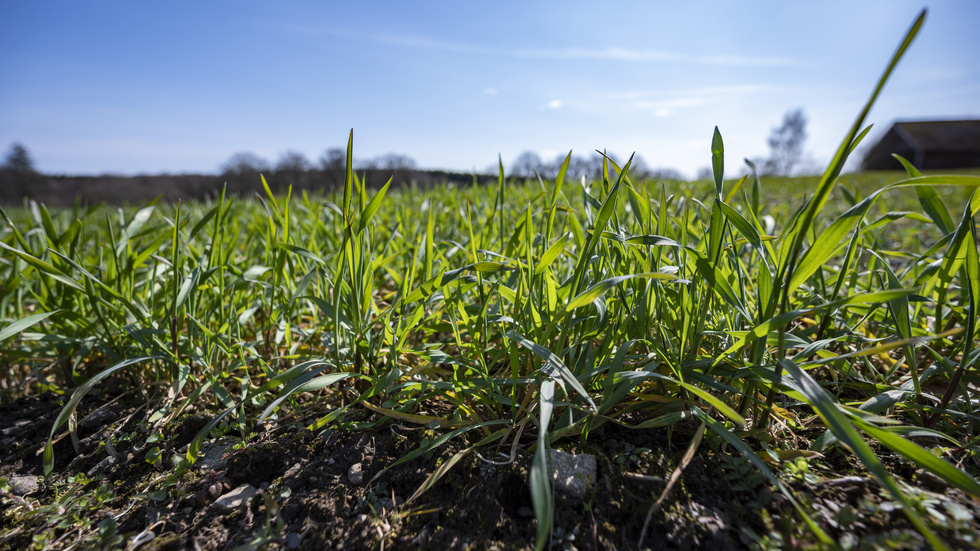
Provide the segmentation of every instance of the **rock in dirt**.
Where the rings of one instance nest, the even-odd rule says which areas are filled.
[[[112,456],[108,456],[101,461],[85,474],[90,478],[97,476],[106,474],[122,463],[122,460]]]
[[[93,411],[81,420],[78,425],[82,430],[89,430],[101,427],[116,417],[115,412],[108,406],[103,406]]]
[[[363,482],[364,474],[361,463],[356,463],[350,467],[349,471],[347,476],[350,483],[354,485],[359,485]]]
[[[227,514],[247,504],[249,500],[257,494],[258,490],[249,484],[244,484],[223,495],[215,501],[213,506],[222,514]]]
[[[227,464],[227,460],[224,456],[234,445],[234,441],[230,439],[224,439],[216,442],[206,451],[204,457],[199,457],[195,464],[197,468],[205,472],[212,470],[218,471],[224,468]]]
[[[286,471],[283,476],[284,479],[290,479],[296,477],[300,473],[301,469],[301,463],[296,463]]]
[[[28,495],[37,491],[38,487],[37,477],[26,475],[17,475],[15,474],[8,478],[7,482],[11,488],[13,495],[22,496]]]
[[[302,541],[302,537],[299,533],[291,532],[287,534],[285,539],[286,547],[290,549],[294,549],[299,547]]]
[[[33,423],[33,421],[29,419],[20,419],[13,422],[10,426],[0,429],[0,436],[8,437],[19,435],[27,430]]]
[[[590,454],[575,455],[557,450],[550,450],[550,455],[554,480],[556,485],[556,489],[577,498],[582,498],[595,481],[597,465],[595,456]]]

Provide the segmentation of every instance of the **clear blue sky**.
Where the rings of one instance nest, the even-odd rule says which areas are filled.
[[[623,158],[636,150],[651,167],[675,167],[690,176],[710,162],[709,141],[716,124],[725,139],[729,176],[745,170],[741,158],[767,155],[766,138],[788,110],[802,107],[809,119],[807,149],[817,163],[828,161],[906,30],[925,3],[900,0],[796,2],[776,1],[723,2],[433,1],[424,2],[198,1],[189,2],[0,0],[0,149],[21,141],[43,172],[77,174],[214,172],[234,152],[249,151],[274,162],[283,151],[296,150],[315,162],[327,148],[345,145],[348,131],[354,128],[356,157],[364,159],[390,152],[410,155],[422,167],[483,171],[501,155],[506,166],[524,150],[534,150],[548,160],[571,149],[580,154],[603,148]],[[980,118],[980,1],[953,0],[930,4],[926,24],[871,115],[877,137],[896,119]]]

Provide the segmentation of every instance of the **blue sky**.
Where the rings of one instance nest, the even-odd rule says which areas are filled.
[[[827,163],[906,30],[925,3],[904,1],[594,2],[335,2],[283,1],[137,2],[0,0],[0,149],[19,141],[27,146],[40,170],[50,173],[212,173],[235,152],[250,151],[273,162],[286,150],[299,151],[315,162],[327,148],[344,146],[349,129],[354,128],[356,157],[364,159],[391,152],[409,155],[425,168],[484,170],[502,156],[505,166],[527,149],[550,159],[571,149],[580,155],[603,148],[623,158],[635,151],[652,167],[672,167],[690,176],[710,162],[710,138],[717,124],[725,140],[729,176],[746,170],[740,159],[767,155],[766,138],[788,110],[803,108],[809,121],[806,147],[815,163]],[[980,118],[980,1],[954,0],[931,4],[925,26],[873,111],[874,139],[895,119]]]

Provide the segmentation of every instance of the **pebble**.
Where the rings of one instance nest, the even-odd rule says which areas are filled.
[[[123,462],[121,460],[111,456],[108,456],[87,472],[86,475],[90,478],[100,475],[105,474]]]
[[[0,435],[5,436],[14,436],[18,435],[26,430],[26,428],[32,424],[32,420],[28,419],[21,419],[15,421],[9,426],[0,430]]]
[[[577,498],[582,498],[596,480],[597,465],[595,456],[590,454],[575,455],[558,450],[550,450],[550,454],[553,477],[556,485],[556,489]]]
[[[10,476],[7,481],[11,488],[13,495],[22,496],[28,495],[37,491],[38,487],[37,477],[26,475],[15,475]]]
[[[234,441],[230,439],[224,439],[214,443],[203,457],[199,457],[195,463],[198,468],[205,472],[212,470],[218,471],[224,468],[228,460],[222,457],[234,446]]]
[[[108,421],[112,419],[115,415],[108,406],[102,406],[92,412],[81,420],[78,425],[81,429],[87,430],[101,427]]]
[[[359,485],[363,482],[364,476],[361,463],[356,463],[349,468],[348,475],[348,479],[351,484],[355,485]]]
[[[292,478],[299,474],[301,467],[301,463],[296,463],[285,472],[283,476],[285,478]]]
[[[130,542],[129,547],[134,549],[151,541],[156,538],[156,534],[152,531],[146,531],[133,538]]]
[[[220,513],[227,514],[247,504],[249,500],[257,494],[258,490],[249,484],[244,484],[219,497],[213,505]]]
[[[298,533],[294,532],[289,532],[286,536],[285,540],[287,548],[292,549],[298,548],[300,545],[302,540],[302,536]]]

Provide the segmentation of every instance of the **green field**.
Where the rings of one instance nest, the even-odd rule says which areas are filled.
[[[390,424],[424,427],[429,435],[400,460],[409,462],[450,442],[464,442],[460,452],[431,474],[434,484],[468,453],[518,448],[534,455],[528,476],[540,549],[553,537],[554,501],[546,450],[563,442],[586,443],[605,423],[642,429],[693,425],[692,454],[707,447],[746,459],[796,511],[795,521],[816,545],[834,546],[834,540],[785,480],[788,467],[845,454],[886,492],[930,545],[938,549],[977,540],[947,541],[934,511],[884,463],[898,458],[978,500],[977,463],[977,305],[980,295],[976,218],[980,205],[977,175],[839,174],[846,156],[862,134],[860,117],[822,178],[723,180],[726,153],[717,129],[709,155],[717,177],[711,182],[632,181],[628,166],[609,164],[603,181],[532,181],[497,185],[420,189],[396,184],[366,190],[348,169],[345,189],[329,195],[237,197],[119,209],[100,207],[48,210],[41,204],[5,212],[0,236],[0,379],[5,399],[52,390],[66,400],[41,457],[45,473],[55,477],[69,459],[55,453],[54,441],[75,427],[75,407],[113,380],[145,403],[141,453],[147,462],[173,461],[161,488],[174,488],[197,458],[200,442],[219,433],[249,441],[267,420],[299,416],[311,433],[374,430]],[[191,410],[208,412],[208,420],[184,454],[163,458],[154,436]]]

